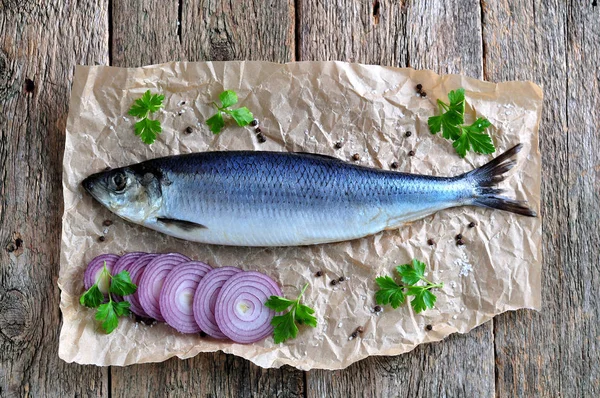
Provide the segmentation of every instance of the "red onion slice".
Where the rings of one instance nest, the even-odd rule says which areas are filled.
[[[227,339],[226,335],[222,333],[217,324],[215,317],[215,307],[218,296],[224,283],[234,275],[242,270],[232,267],[223,267],[212,270],[206,274],[198,284],[193,303],[193,314],[196,322],[200,329],[210,336],[219,339]]]
[[[199,333],[201,330],[194,318],[193,303],[195,294],[198,284],[203,278],[212,268],[208,265],[204,263],[196,261],[191,261],[175,266],[165,279],[160,295],[160,310],[163,317],[170,326],[182,333]]]
[[[158,321],[165,321],[160,310],[160,294],[164,281],[171,270],[176,266],[182,263],[191,261],[189,258],[178,253],[170,253],[158,256],[147,265],[140,280],[137,291],[140,303],[144,311],[152,318]]]
[[[277,284],[270,278],[262,273],[252,272],[241,272],[234,275],[223,285],[217,299],[215,310],[215,315],[218,326],[222,333],[235,342],[242,343],[252,343],[263,339],[273,333],[273,327],[270,323],[276,312],[263,305],[271,295],[282,296],[281,291]]]
[[[128,269],[126,268],[133,263],[142,256],[146,254],[141,252],[133,252],[122,255],[116,262],[112,268],[111,275],[116,275],[121,272]],[[123,301],[122,297],[117,295],[113,295],[113,300],[118,302]]]
[[[98,283],[99,290],[105,295],[107,295],[110,287],[110,278],[105,278],[99,279],[104,266],[105,261],[107,269],[112,275],[112,268],[119,258],[119,256],[114,254],[102,254],[91,260],[86,269],[84,275],[84,286],[87,291],[94,283]]]
[[[139,300],[139,283],[146,267],[150,262],[159,256],[158,254],[146,254],[141,256],[135,261],[124,266],[124,270],[129,272],[131,281],[138,286],[138,290],[134,294],[123,297],[124,299],[130,303],[130,310],[135,314],[139,316],[149,318],[149,316],[143,309]]]

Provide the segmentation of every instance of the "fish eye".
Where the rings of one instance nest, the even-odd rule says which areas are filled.
[[[125,173],[121,172],[117,172],[112,178],[112,181],[114,185],[116,191],[123,191],[125,188],[127,183],[127,179]]]

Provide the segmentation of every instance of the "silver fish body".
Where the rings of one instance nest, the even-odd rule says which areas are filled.
[[[123,218],[178,238],[212,244],[244,246],[296,246],[349,240],[371,235],[386,229],[398,228],[405,222],[412,221],[446,208],[465,205],[475,205],[499,208],[531,216],[536,215],[522,203],[498,196],[499,190],[490,187],[502,179],[500,175],[515,165],[509,158],[518,152],[518,146],[481,168],[457,177],[438,177],[401,173],[358,166],[328,156],[299,153],[236,151],[196,153],[155,159],[125,167],[95,174],[84,180],[83,185],[98,201]]]

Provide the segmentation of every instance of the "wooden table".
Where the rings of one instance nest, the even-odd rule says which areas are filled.
[[[215,397],[294,396],[301,397],[398,396],[578,396],[600,396],[600,132],[600,10],[595,1],[525,0],[379,0],[284,1],[124,0],[3,0],[0,4],[0,332],[0,396],[58,397],[63,396],[204,396]],[[544,274],[543,283],[544,308],[541,313],[523,310],[502,315],[465,335],[455,335],[442,342],[423,346],[404,356],[369,358],[341,371],[298,371],[292,368],[265,370],[225,353],[203,354],[189,360],[173,359],[161,364],[105,368],[64,363],[56,356],[61,317],[57,284],[62,207],[61,165],[71,83],[75,64],[137,66],[175,60],[236,60],[240,59],[275,61],[335,60],[429,69],[442,73],[459,73],[490,81],[531,80],[543,86],[546,102],[539,136],[543,159],[542,198]]]

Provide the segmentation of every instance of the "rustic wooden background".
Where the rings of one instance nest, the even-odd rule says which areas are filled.
[[[251,0],[247,1],[165,0],[0,0],[0,299],[0,396],[58,397],[63,396],[175,396],[244,397],[267,396],[296,397],[521,396],[600,396],[600,133],[600,8],[595,0],[393,0]],[[289,367],[266,371],[242,359],[222,354],[204,354],[186,361],[174,359],[161,364],[106,368],[63,363],[57,356],[60,322],[58,277],[62,205],[61,176],[64,135],[73,70],[76,64],[134,66],[177,60],[237,60],[241,59],[276,61],[335,60],[429,69],[442,73],[460,73],[489,81],[532,80],[543,87],[546,101],[539,137],[544,165],[542,173],[542,207],[544,248],[543,312],[519,311],[500,316],[465,335],[455,335],[440,343],[422,346],[405,356],[370,358],[343,370],[301,372]]]

